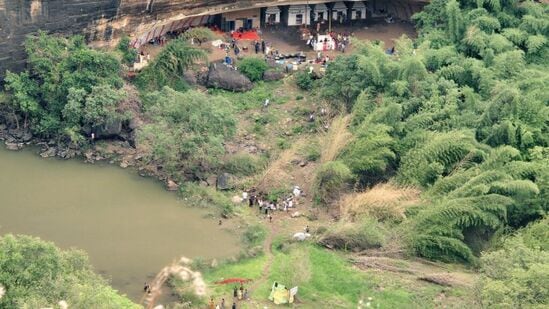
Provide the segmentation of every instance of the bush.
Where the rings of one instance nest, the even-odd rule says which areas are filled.
[[[260,81],[263,77],[264,72],[269,68],[266,62],[258,58],[245,58],[238,63],[238,69],[253,82]]]
[[[277,138],[276,143],[279,149],[284,150],[289,149],[291,145],[289,141],[285,138],[279,137],[281,138]]]
[[[220,215],[224,217],[231,217],[234,213],[234,207],[232,202],[230,199],[214,188],[210,187],[202,187],[195,183],[186,183],[180,187],[180,195],[185,198],[187,203],[191,206],[205,208],[215,207]]]
[[[302,149],[302,154],[307,160],[308,161],[315,161],[319,160],[321,156],[320,145],[317,141],[313,141],[304,145]]]
[[[256,225],[249,225],[246,229],[242,236],[244,242],[248,247],[252,247],[257,246],[262,244],[266,237],[267,233],[267,232],[264,226],[259,224],[254,224]]]
[[[224,170],[232,174],[240,176],[249,176],[257,173],[264,167],[265,163],[261,158],[247,154],[237,154],[232,156],[225,162],[224,166]]]
[[[208,41],[211,40],[216,37],[216,35],[213,31],[206,27],[195,27],[184,32],[181,36],[182,38],[186,40],[190,40],[192,39],[200,41],[200,43],[203,43]]]
[[[322,165],[318,171],[314,181],[313,188],[315,201],[319,204],[326,205],[338,199],[341,193],[346,189],[353,178],[351,171],[346,165],[339,161],[332,161]]]
[[[332,248],[344,250],[359,251],[372,248],[377,248],[382,247],[385,241],[385,235],[381,232],[382,228],[378,222],[373,219],[367,218],[359,222],[355,223],[341,222],[329,229],[321,238],[319,242],[324,245],[328,246]]]
[[[125,36],[120,39],[120,40],[117,46],[118,51],[122,54],[122,58],[123,62],[129,65],[131,65],[135,62],[137,55],[137,50],[133,48],[130,47],[130,41],[129,37]]]
[[[267,194],[267,199],[270,201],[274,201],[278,200],[282,198],[290,193],[288,189],[286,188],[273,188],[275,189],[271,189]]]
[[[547,279],[549,275],[549,254],[547,250],[547,241],[549,234],[549,220],[546,218],[522,230],[513,237],[508,238],[504,241],[501,249],[483,255],[481,259],[481,268],[482,276],[480,281],[478,295],[484,308],[541,308],[547,306],[549,298],[549,290],[547,286]],[[540,243],[546,244],[540,247]]]
[[[299,71],[295,76],[296,83],[299,88],[303,90],[310,90],[313,88],[314,82],[311,76],[312,75],[305,71]]]

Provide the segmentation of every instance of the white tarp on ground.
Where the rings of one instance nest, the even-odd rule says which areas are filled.
[[[293,235],[293,238],[296,240],[303,241],[312,236],[310,235],[312,234],[302,232],[298,232]]]

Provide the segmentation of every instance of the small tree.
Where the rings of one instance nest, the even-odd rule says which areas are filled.
[[[118,52],[119,50],[122,55],[122,59],[124,63],[128,64],[132,64],[135,62],[137,55],[137,51],[135,48],[131,48],[130,45],[130,41],[129,37],[125,36],[120,39],[120,40],[117,46]]]
[[[261,80],[263,77],[263,75],[268,68],[268,66],[266,62],[258,58],[246,58],[239,62],[238,69],[253,82]]]
[[[156,91],[161,89],[165,86],[169,86],[177,90],[181,90],[183,82],[182,77],[185,72],[194,64],[199,61],[207,61],[207,56],[204,50],[192,47],[183,39],[177,39],[169,42],[156,58],[153,63],[140,72],[136,79],[135,83],[140,90]]]

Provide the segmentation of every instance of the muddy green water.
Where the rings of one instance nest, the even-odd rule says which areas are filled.
[[[237,237],[219,227],[213,219],[206,219],[206,211],[187,207],[173,194],[166,191],[159,182],[141,177],[131,170],[124,170],[115,166],[86,164],[75,160],[42,159],[31,151],[11,152],[0,146],[0,235],[8,233],[33,235],[55,243],[62,248],[75,247],[86,251],[95,270],[110,280],[112,286],[136,301],[140,300],[143,283],[150,280],[164,266],[180,256],[215,258],[226,257],[237,253],[239,249]]]

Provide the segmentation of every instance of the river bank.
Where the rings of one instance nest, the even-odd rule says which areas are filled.
[[[16,151],[26,148],[34,148],[38,150],[37,153],[40,157],[45,158],[55,157],[66,160],[71,159],[75,159],[92,164],[98,162],[104,162],[124,168],[131,168],[137,171],[140,176],[154,178],[163,182],[168,190],[173,191],[178,189],[177,183],[173,180],[158,166],[144,161],[145,152],[139,151],[136,147],[132,147],[133,141],[116,140],[112,139],[97,140],[93,143],[81,148],[65,145],[61,145],[54,140],[46,140],[37,138],[28,130],[22,130],[10,129],[6,124],[0,124],[0,142],[2,142],[7,150]],[[215,182],[211,184],[215,186]]]

